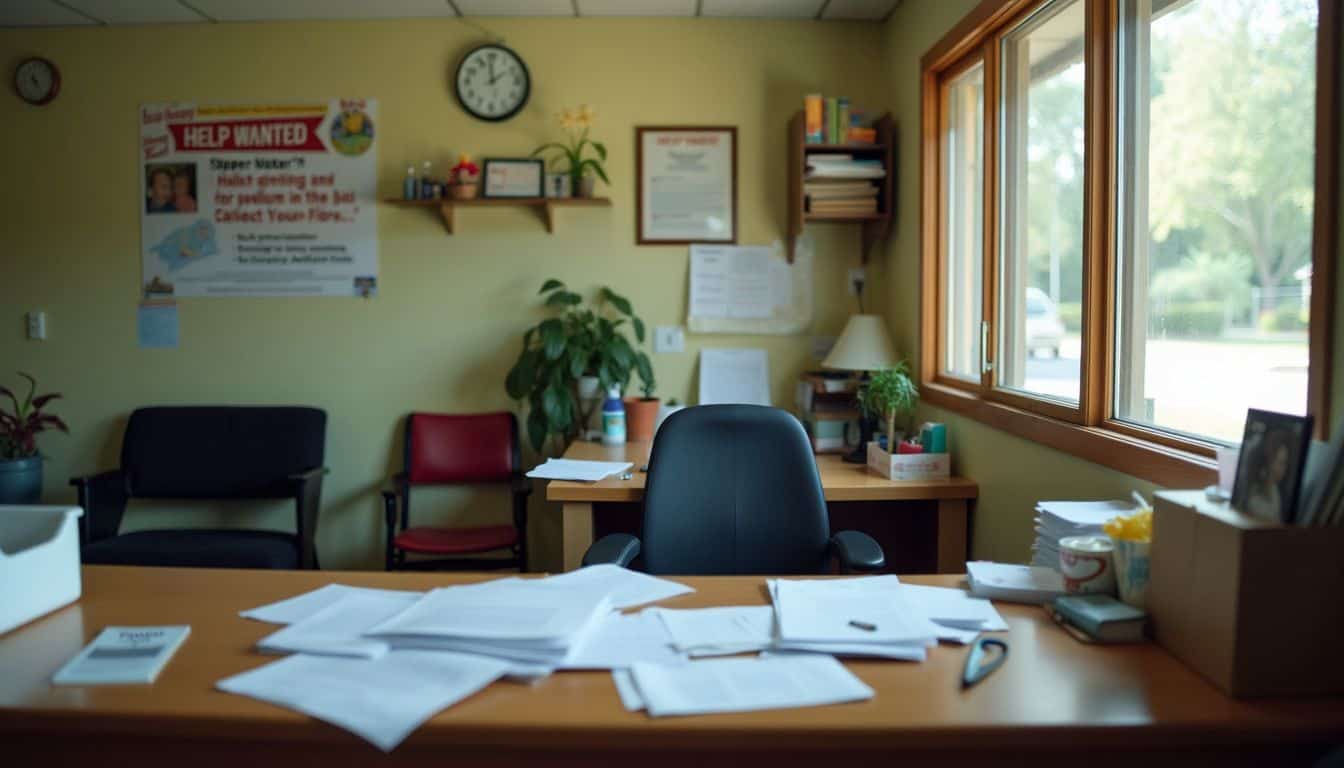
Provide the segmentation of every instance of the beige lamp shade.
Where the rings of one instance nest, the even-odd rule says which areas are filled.
[[[850,317],[841,335],[822,364],[824,368],[851,371],[875,371],[889,368],[898,362],[893,345],[887,332],[883,318],[875,315],[859,314]]]

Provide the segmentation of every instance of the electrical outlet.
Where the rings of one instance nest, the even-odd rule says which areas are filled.
[[[850,268],[848,271],[848,281],[847,285],[848,293],[852,296],[858,296],[866,283],[866,270],[862,267]]]
[[[35,311],[27,313],[27,335],[30,340],[45,340],[47,336],[46,323],[46,315],[44,311]]]
[[[685,347],[684,329],[680,326],[656,326],[654,333],[654,351],[658,353],[683,352]]]

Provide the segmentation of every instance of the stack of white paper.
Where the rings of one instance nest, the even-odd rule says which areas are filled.
[[[1041,501],[1036,507],[1035,530],[1036,536],[1032,549],[1033,555],[1031,564],[1059,570],[1059,540],[1066,537],[1103,534],[1102,525],[1114,516],[1134,513],[1135,505],[1130,501],[1113,500],[1109,501]]]
[[[628,470],[633,466],[631,462],[610,462],[577,460],[552,458],[525,474],[528,478],[594,482]]]
[[[336,603],[347,596],[355,594],[381,596],[405,596],[420,597],[421,592],[355,587],[332,583],[306,593],[273,603],[240,612],[239,616],[268,623],[289,624],[301,621]]]
[[[922,661],[926,658],[928,647],[936,644],[940,629],[906,601],[898,577],[887,575],[848,579],[810,580],[770,580],[768,584],[775,610],[777,649]]]
[[[652,608],[643,612],[656,616],[666,629],[673,647],[694,657],[729,655],[770,649],[774,641],[774,609],[770,606],[731,606],[701,609],[679,610]]]
[[[627,710],[646,709],[651,716],[687,715],[826,705],[871,699],[875,694],[872,690],[832,657],[817,653],[767,658],[717,659],[698,661],[676,667],[639,663],[632,666],[628,674],[614,673],[617,689]]]
[[[673,646],[668,631],[654,612],[647,610],[632,614],[609,613],[587,639],[559,666],[563,669],[626,669],[636,663],[651,663],[670,666],[680,665],[687,661],[687,654]]]
[[[1044,604],[1065,593],[1063,578],[1058,571],[1044,567],[1007,564],[979,561],[967,562],[968,581],[973,595],[983,598],[1016,602]]]
[[[613,608],[622,609],[694,592],[693,588],[680,583],[656,577],[611,564],[599,564],[544,578],[539,581],[555,586],[606,592],[611,596]]]
[[[370,591],[352,591],[333,603],[311,615],[293,623],[258,641],[257,646],[262,651],[273,653],[302,653],[363,658],[379,658],[387,652],[389,647],[385,641],[362,637],[366,632],[406,610],[422,596],[418,593],[378,593]]]
[[[989,600],[972,596],[962,589],[920,585],[902,584],[901,591],[911,608],[927,617],[937,626],[939,640],[965,644],[973,641],[980,632],[995,631],[1006,631],[1009,627]]]

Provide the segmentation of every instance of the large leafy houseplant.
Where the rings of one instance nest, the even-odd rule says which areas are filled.
[[[895,422],[898,416],[912,414],[918,402],[919,392],[911,377],[908,362],[902,359],[892,367],[876,372],[858,392],[858,400],[865,413],[872,417],[883,419],[885,424],[889,451],[894,451]]]
[[[36,436],[45,431],[53,429],[68,433],[67,425],[58,417],[43,411],[50,402],[62,396],[57,393],[36,394],[36,380],[30,375],[19,371],[18,375],[29,382],[28,392],[22,401],[8,388],[0,386],[0,396],[7,397],[11,405],[7,409],[0,402],[0,461],[14,461],[38,456]]]
[[[527,436],[534,449],[541,453],[549,437],[558,436],[566,445],[574,439],[591,414],[591,404],[585,404],[578,394],[578,380],[585,375],[595,376],[603,392],[614,386],[624,388],[636,373],[647,391],[652,389],[654,377],[650,359],[627,338],[622,327],[629,323],[638,345],[645,341],[645,326],[626,298],[603,286],[594,305],[585,307],[583,297],[555,279],[547,279],[538,293],[544,296],[543,307],[554,314],[524,332],[521,352],[506,378],[505,385],[510,398],[528,403]]]
[[[535,149],[531,154],[535,156],[557,150],[554,160],[564,160],[568,164],[564,169],[571,178],[571,189],[574,195],[580,196],[581,184],[584,175],[590,170],[606,183],[610,184],[603,165],[607,158],[607,151],[604,144],[590,139],[589,135],[595,115],[587,105],[582,105],[576,110],[565,109],[557,116],[566,136],[565,142],[550,142]],[[597,157],[584,157],[584,149],[591,147]]]

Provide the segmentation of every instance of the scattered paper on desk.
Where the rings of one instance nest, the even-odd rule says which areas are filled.
[[[631,679],[650,716],[688,715],[828,705],[871,699],[875,693],[834,658],[826,655],[800,655],[766,658],[733,658],[696,661],[673,667],[639,663],[631,667]]]
[[[656,615],[648,610],[632,614],[612,613],[603,618],[595,630],[562,665],[561,669],[627,669],[635,663],[650,663],[671,666],[687,663],[687,654],[673,648],[666,628]]]
[[[372,594],[364,592],[353,592],[307,618],[289,625],[258,641],[257,647],[264,652],[279,653],[303,653],[364,658],[378,658],[387,653],[389,646],[385,641],[362,637],[364,633],[406,610],[421,597],[417,592]]]
[[[355,587],[333,583],[305,593],[269,604],[240,612],[241,617],[274,624],[289,624],[301,621],[338,602],[346,596],[354,594],[397,596],[421,596],[422,592]]]
[[[57,671],[51,682],[58,685],[145,684],[152,683],[190,633],[190,626],[108,626],[77,655]]]
[[[773,649],[809,651],[848,656],[861,656],[923,662],[927,656],[927,648],[936,644],[945,632],[905,601],[899,579],[893,575],[825,580],[768,580],[767,585],[775,608],[776,636]]]
[[[701,352],[698,401],[700,405],[719,404],[740,404],[771,405],[768,356],[765,349],[703,348]]]
[[[217,682],[218,689],[296,710],[355,733],[384,751],[391,751],[416,728],[439,711],[475,693],[502,676],[510,666],[507,662],[482,656],[434,651],[398,651],[376,659],[339,658],[298,654]]]
[[[611,564],[599,564],[547,577],[541,581],[551,584],[593,591],[605,591],[610,595],[614,609],[623,609],[695,592],[693,588],[677,582],[652,576]]]
[[[525,474],[528,478],[595,482],[631,469],[633,465],[631,462],[614,462],[590,461],[552,458]]]
[[[667,629],[672,645],[694,657],[729,655],[762,650],[772,646],[774,631],[774,609],[770,606],[729,606],[711,608],[682,610],[655,608],[644,611],[657,616]]]
[[[634,683],[630,669],[612,669],[613,681],[622,704],[625,709],[633,712],[645,709],[645,703]]]
[[[1043,567],[996,563],[981,561],[967,562],[967,572],[972,594],[978,597],[1024,603],[1046,603],[1065,593],[1063,579],[1058,571]]]
[[[690,251],[690,286],[689,315],[693,318],[725,318],[764,319],[772,316],[780,289],[772,283],[772,248],[765,246],[692,245]],[[791,287],[782,294],[785,301],[791,299]]]

